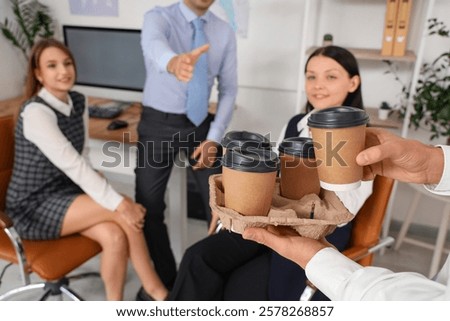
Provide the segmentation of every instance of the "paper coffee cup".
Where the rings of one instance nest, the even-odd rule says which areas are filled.
[[[352,107],[343,106],[341,107],[334,107],[317,111],[310,116],[308,120],[308,125],[311,131],[314,147],[320,184],[322,188],[333,191],[347,191],[352,190],[360,186],[363,172],[361,167],[356,163],[356,156],[364,149],[365,143],[365,129],[369,119],[367,113],[363,110]]]
[[[223,149],[223,153],[225,154],[227,149],[230,149],[235,147],[242,148],[248,148],[267,149],[271,149],[271,144],[269,139],[260,134],[246,131],[229,131],[224,137],[221,142]]]
[[[313,143],[312,139],[303,137],[294,137],[290,138],[284,139],[279,146],[280,170],[280,194],[284,197],[297,200],[301,199],[304,195],[311,194],[319,194],[320,190],[320,184],[317,171]]]
[[[279,168],[279,159],[276,153],[268,150],[250,148],[246,149],[236,148],[232,148],[227,151],[222,160],[223,167],[222,172],[222,178],[224,190],[225,206],[238,212],[243,215],[250,216],[266,216],[270,209],[276,180],[277,172]]]

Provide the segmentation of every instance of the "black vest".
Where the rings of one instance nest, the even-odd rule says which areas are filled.
[[[23,132],[23,119],[20,115],[18,119],[15,132],[15,152],[14,167],[7,194],[6,205],[7,212],[16,221],[27,214],[35,208],[50,195],[63,192],[64,187],[75,184],[48,159],[35,144],[26,139]],[[84,146],[85,135],[83,119],[83,115],[85,107],[85,98],[82,94],[75,92],[69,93],[73,103],[73,109],[70,116],[66,116],[53,108],[48,103],[38,96],[33,97],[22,106],[22,111],[30,102],[36,102],[44,104],[54,112],[57,118],[58,126],[63,134],[71,143],[76,150],[81,154]],[[41,129],[45,131],[46,127]]]
[[[300,133],[297,128],[298,122],[307,114],[298,114],[296,115],[290,119],[287,125],[285,134],[284,138],[298,137]]]

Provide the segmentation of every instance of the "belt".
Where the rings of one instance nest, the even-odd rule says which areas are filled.
[[[195,126],[189,119],[185,114],[168,113],[161,111],[149,106],[143,106],[143,111],[140,119],[147,118],[152,119],[152,120],[170,123],[177,125],[186,124],[190,125]],[[210,122],[215,118],[213,114],[209,113],[205,121],[207,120]]]
[[[144,115],[150,117],[155,120],[168,121],[172,120],[177,121],[189,121],[189,120],[186,115],[187,114],[183,114],[169,113],[161,111],[149,106],[144,106],[143,111]]]

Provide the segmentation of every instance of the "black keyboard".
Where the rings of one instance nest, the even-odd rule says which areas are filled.
[[[89,117],[96,118],[112,119],[120,115],[122,111],[122,107],[121,106],[107,107],[98,106],[94,105],[95,106],[89,106]]]

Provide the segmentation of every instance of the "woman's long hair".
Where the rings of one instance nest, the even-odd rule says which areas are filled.
[[[76,73],[76,68],[75,61],[72,54],[68,48],[61,42],[55,39],[50,38],[41,40],[34,45],[31,51],[28,64],[27,76],[25,84],[25,92],[24,92],[26,99],[28,99],[36,95],[42,87],[42,85],[36,77],[35,71],[40,68],[39,63],[42,52],[46,49],[51,47],[55,47],[61,50],[68,55],[71,59],[75,69],[75,75]]]
[[[325,46],[317,49],[310,55],[306,63],[304,72],[306,73],[307,66],[309,62],[313,57],[318,56],[322,56],[330,58],[334,60],[344,68],[348,73],[350,77],[356,76],[360,76],[360,83],[357,89],[353,92],[348,94],[342,105],[347,106],[355,107],[360,109],[364,109],[364,108],[361,90],[361,79],[358,64],[356,59],[352,53],[345,49],[341,47],[335,46]],[[308,100],[306,106],[306,112],[309,112],[314,109],[314,108]]]

